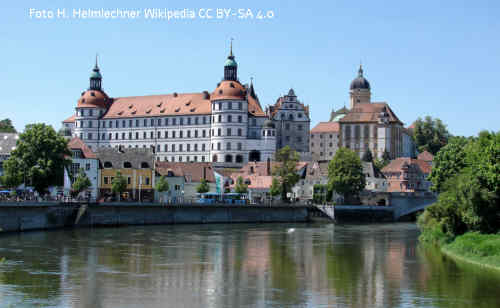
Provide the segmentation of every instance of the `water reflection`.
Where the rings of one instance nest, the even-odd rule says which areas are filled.
[[[25,307],[37,306],[48,307],[323,307],[493,307],[500,305],[500,300],[496,296],[500,282],[500,275],[451,261],[435,250],[417,246],[418,231],[413,224],[377,225],[283,224],[265,224],[261,225],[202,225],[162,226],[34,232],[0,237],[0,254],[8,260],[0,266],[0,306]]]

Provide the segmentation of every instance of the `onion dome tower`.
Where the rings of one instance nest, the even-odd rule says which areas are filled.
[[[358,72],[358,76],[351,82],[350,87],[350,106],[352,110],[356,104],[361,103],[371,103],[371,89],[370,84],[367,79],[363,75],[363,69],[361,63]]]
[[[237,64],[232,49],[232,41],[231,43],[230,52],[224,65],[224,77],[210,96],[211,104],[212,121],[211,130],[211,161],[225,167],[234,167],[241,166],[248,161],[248,153],[245,142],[247,135],[248,112],[247,89],[237,80]]]
[[[89,81],[89,88],[83,92],[78,100],[76,108],[76,114],[74,135],[78,137],[86,143],[91,149],[95,150],[98,146],[99,142],[104,137],[99,135],[99,120],[106,111],[110,103],[110,100],[106,93],[102,90],[102,76],[99,69],[97,55],[95,65],[90,75]]]

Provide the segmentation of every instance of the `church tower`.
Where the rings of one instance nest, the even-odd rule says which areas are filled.
[[[360,65],[358,72],[358,77],[353,80],[350,85],[350,109],[354,108],[356,104],[365,103],[371,103],[371,92],[370,83],[364,78],[362,65]]]
[[[100,72],[100,70],[98,66],[98,62],[97,55],[96,56],[96,60],[95,65],[90,76],[90,85],[89,90],[101,90],[102,80],[102,76]]]

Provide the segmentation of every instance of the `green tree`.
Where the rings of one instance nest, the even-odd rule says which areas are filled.
[[[17,132],[13,125],[11,120],[7,118],[5,119],[0,121],[0,133],[17,133]]]
[[[269,193],[270,193],[271,197],[273,198],[281,194],[281,185],[279,180],[277,177],[273,177]]]
[[[237,179],[236,184],[234,189],[236,193],[238,193],[243,194],[248,192],[248,185],[245,184],[242,177],[240,175]]]
[[[363,190],[365,186],[365,178],[361,161],[356,153],[346,148],[339,148],[328,166],[328,180],[329,178],[328,186],[329,190],[342,194],[347,198],[357,196],[359,192]]]
[[[444,146],[448,143],[448,139],[450,138],[450,134],[447,129],[445,124],[441,120],[437,118],[433,119],[431,116],[426,116],[424,120],[419,117],[415,123],[415,126],[413,134],[415,144],[419,152],[428,151],[434,155]]]
[[[297,172],[297,164],[299,160],[299,156],[297,152],[292,149],[288,146],[286,146],[280,150],[276,154],[276,161],[280,163],[275,167],[273,171],[273,175],[277,177],[280,183],[281,188],[280,189],[282,201],[288,202],[287,193],[291,192],[294,185],[299,181],[300,177]]]
[[[51,126],[42,123],[27,125],[24,132],[20,134],[16,149],[11,152],[11,156],[4,163],[4,172],[7,182],[11,184],[19,184],[25,179],[30,182],[37,192],[41,194],[45,193],[48,187],[55,185],[62,185],[63,182],[64,168],[70,164],[70,160],[68,158],[71,154],[67,146],[67,140],[57,134]]]
[[[156,182],[155,186],[155,190],[159,193],[161,194],[160,197],[160,202],[162,201],[161,195],[170,189],[169,186],[169,184],[165,176],[161,176],[159,180]]]
[[[457,143],[443,150],[443,154],[438,154],[440,167],[448,166],[458,170],[451,170],[448,179],[445,179],[444,171],[435,174],[434,178],[439,184],[440,194],[436,203],[426,209],[419,219],[419,225],[422,230],[422,240],[428,240],[438,242],[444,237],[449,238],[471,231],[478,231],[482,233],[496,233],[500,231],[500,178],[500,133],[481,132],[478,138],[472,139],[463,149],[463,154],[453,147],[459,145],[465,141],[452,141]]]
[[[367,162],[373,162],[373,157],[372,153],[369,149],[363,154],[362,161]]]
[[[85,169],[80,169],[78,174],[73,184],[72,185],[72,190],[75,196],[79,195],[82,192],[88,189],[92,185],[90,180],[87,176],[84,170]]]
[[[121,198],[121,194],[126,190],[127,186],[127,179],[123,176],[122,176],[121,172],[118,171],[113,179],[112,183],[111,192],[118,195],[118,199],[120,202]]]
[[[440,149],[434,158],[433,163],[432,170],[428,178],[433,184],[431,189],[437,192],[442,192],[445,181],[460,172],[466,165],[465,159],[466,153],[465,148],[470,141],[463,137],[453,137],[447,145]]]
[[[197,192],[200,193],[204,193],[209,192],[210,189],[207,180],[203,179],[202,179],[200,183],[196,188]]]

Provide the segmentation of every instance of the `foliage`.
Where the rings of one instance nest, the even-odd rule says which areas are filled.
[[[54,185],[62,185],[64,172],[64,168],[70,164],[70,160],[68,158],[71,154],[67,147],[67,140],[57,134],[51,126],[42,123],[27,125],[24,132],[20,134],[16,149],[11,152],[11,156],[4,163],[5,182],[11,187],[19,185],[25,179],[30,182],[37,192],[41,194],[45,193],[48,187]]]
[[[361,161],[356,153],[346,148],[340,148],[328,165],[328,180],[329,178],[328,186],[329,190],[342,194],[345,196],[355,196],[365,188],[365,178]]]
[[[299,156],[297,152],[289,147],[290,146],[286,146],[280,150],[276,154],[276,161],[280,163],[275,167],[273,171],[273,175],[277,177],[280,183],[281,200],[287,201],[287,193],[291,192],[294,185],[299,181],[300,177],[296,170],[298,161],[299,161]]]
[[[460,236],[459,236],[451,243],[443,247],[446,252],[463,257],[471,261],[474,261],[483,264],[489,265],[500,268],[500,234],[481,234],[477,232],[469,232]]]
[[[156,182],[155,186],[155,190],[161,193],[161,192],[165,192],[169,190],[170,189],[169,184],[165,176],[161,176],[159,180]]]
[[[249,192],[248,191],[248,185],[244,184],[243,179],[240,175],[237,179],[236,184],[234,189],[236,193],[241,193],[241,194]]]
[[[375,169],[379,172],[386,166],[390,163],[390,156],[386,149],[384,151],[382,157],[377,159],[373,161]]]
[[[202,179],[200,183],[196,188],[196,191],[199,193],[204,193],[209,192],[209,186],[207,180],[203,179]]]
[[[362,160],[362,161],[367,162],[372,162],[373,160],[373,156],[371,150],[368,149],[363,155]]]
[[[72,185],[72,189],[75,195],[77,195],[84,191],[90,187],[91,187],[91,182],[84,171],[84,169],[80,169],[78,174],[73,184]]]
[[[419,152],[427,151],[435,155],[441,148],[447,144],[450,134],[446,127],[440,119],[436,118],[434,120],[431,116],[426,116],[424,120],[419,117],[415,123],[415,126],[413,136],[416,146]]]
[[[331,201],[332,195],[332,191],[328,189],[328,185],[318,184],[314,184],[313,187],[313,201],[316,205],[317,204],[323,203],[327,201]]]
[[[127,179],[118,171],[113,179],[112,184],[111,190],[113,194],[118,194],[119,200],[120,198],[122,193],[126,190],[127,186]]]
[[[17,132],[13,125],[11,120],[7,118],[5,119],[0,121],[0,132],[3,133],[17,133]]]
[[[62,127],[58,132],[58,134],[64,137],[71,137],[71,129],[69,128]]]
[[[277,196],[281,194],[281,185],[278,178],[274,177],[273,176],[269,194],[273,197]]]
[[[466,166],[465,161],[465,148],[470,141],[463,137],[455,137],[450,139],[450,142],[439,151],[434,158],[431,173],[428,178],[434,185],[430,188],[437,192],[441,192],[443,189],[444,182],[451,177],[455,175]]]
[[[438,154],[440,167],[447,166],[454,169],[447,174],[442,169],[439,173],[435,173],[433,178],[439,185],[440,194],[437,202],[426,209],[419,221],[419,225],[422,230],[423,234],[439,230],[447,236],[452,237],[471,231],[477,231],[483,233],[495,233],[500,232],[500,133],[481,132],[478,138],[472,139],[463,148],[463,153],[454,148],[457,144],[453,144],[448,148],[443,148],[444,153]],[[457,141],[459,144],[464,141]]]

